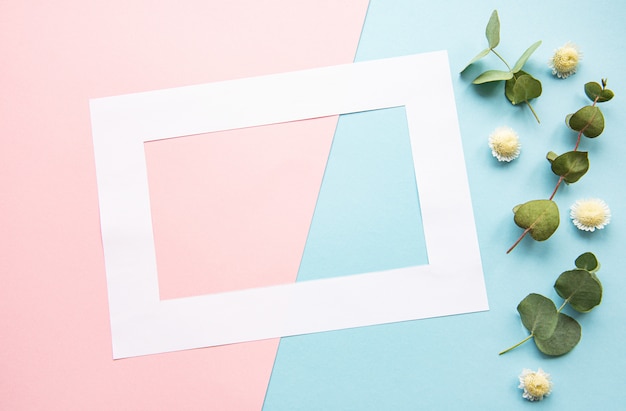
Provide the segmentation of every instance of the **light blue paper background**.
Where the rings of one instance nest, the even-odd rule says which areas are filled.
[[[626,33],[626,3],[616,1],[493,1],[475,2],[455,1],[373,0],[370,4],[355,62],[446,49],[449,55],[459,119],[490,306],[487,312],[282,338],[265,401],[264,410],[550,410],[625,409],[626,357],[622,352],[626,339],[626,316],[624,258],[626,238],[625,141],[623,129],[626,62],[623,43]],[[420,263],[426,260],[419,222],[417,196],[414,186],[402,107],[341,117],[339,122],[299,275],[299,280]],[[599,274],[605,290],[602,304],[588,315],[565,310],[581,322],[584,338],[570,354],[556,358],[543,356],[531,341],[502,357],[496,353],[527,336],[515,308],[528,293],[537,292],[561,302],[552,287],[560,272],[573,268],[574,258],[586,251],[595,252],[602,264]],[[583,139],[580,150],[589,151],[591,170],[576,184],[561,187],[555,199],[561,210],[561,228],[546,242],[538,243],[526,238],[509,256],[504,253],[522,232],[512,221],[511,207],[529,200],[549,197],[556,182],[544,155],[551,150],[560,153],[573,149],[576,135],[564,126],[564,116],[588,104],[582,85],[606,77],[617,98],[601,105],[606,121],[606,131],[596,139]],[[543,93],[533,104],[543,123],[537,124],[527,108],[511,106],[503,96],[502,85],[473,86],[470,81],[484,69],[504,67],[492,54],[461,75],[457,74],[474,55],[487,46],[483,31],[493,9],[498,9],[502,26],[499,52],[512,64],[535,40],[544,40],[525,68],[543,82]],[[614,218],[607,228],[590,234],[576,230],[568,216],[568,208],[576,199],[599,196],[610,205]],[[487,146],[488,134],[501,124],[514,128],[521,137],[522,155],[510,164],[497,163]],[[523,401],[517,379],[523,368],[540,368],[552,374],[555,392],[540,404]],[[585,55],[577,74],[563,81],[552,76],[546,64],[554,49],[571,40],[578,44]],[[431,154],[446,162],[446,152]]]
[[[428,263],[415,182],[415,175],[404,106],[340,116],[315,210],[315,214],[309,233],[298,276],[298,281],[317,279],[404,267]]]

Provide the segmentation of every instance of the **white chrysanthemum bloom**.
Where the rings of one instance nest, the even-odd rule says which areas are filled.
[[[575,73],[577,69],[579,62],[582,58],[582,54],[578,46],[574,43],[568,42],[563,46],[555,50],[553,56],[549,61],[549,66],[552,70],[552,74],[564,79]]]
[[[577,200],[570,208],[570,216],[574,224],[578,229],[592,232],[596,229],[602,229],[610,222],[611,216],[610,210],[607,204],[601,199],[592,198],[588,199]]]
[[[522,397],[530,401],[539,401],[551,393],[553,384],[549,374],[544,372],[540,367],[536,372],[525,368],[519,378],[520,383],[518,387],[524,390]]]
[[[492,155],[500,161],[509,162],[515,159],[519,156],[521,147],[517,133],[511,127],[497,127],[489,137],[489,146],[492,151]]]

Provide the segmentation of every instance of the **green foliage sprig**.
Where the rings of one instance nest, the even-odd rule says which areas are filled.
[[[499,353],[501,355],[514,349],[533,338],[537,347],[542,353],[552,356],[560,356],[570,351],[577,345],[581,338],[581,325],[573,318],[561,312],[568,303],[575,310],[581,313],[587,313],[601,303],[602,297],[602,285],[596,274],[601,266],[593,253],[587,252],[578,257],[575,261],[576,268],[562,273],[555,282],[554,287],[558,295],[565,300],[558,309],[552,300],[540,294],[530,294],[521,301],[517,307],[522,323],[531,334],[525,339]]]
[[[494,10],[486,27],[486,36],[488,43],[488,47],[483,50],[474,57],[461,71],[462,72],[474,63],[491,53],[498,57],[504,64],[508,70],[487,70],[473,80],[473,84],[481,84],[490,82],[505,81],[505,97],[514,105],[524,103],[528,106],[537,121],[540,122],[538,117],[529,100],[539,97],[542,92],[542,87],[541,82],[526,72],[521,70],[534,51],[541,45],[541,41],[537,41],[524,52],[512,68],[495,49],[500,44],[500,23],[497,10]]]
[[[560,219],[559,208],[553,200],[559,188],[563,182],[569,184],[577,182],[589,169],[588,153],[578,150],[582,137],[596,138],[603,132],[605,123],[603,114],[596,104],[612,100],[614,92],[606,88],[607,80],[602,78],[601,84],[590,82],[584,85],[584,90],[586,95],[593,103],[583,107],[574,113],[566,116],[565,122],[568,127],[577,133],[577,140],[573,150],[559,155],[551,151],[547,153],[546,157],[550,164],[552,172],[559,177],[555,187],[549,199],[533,200],[514,207],[514,221],[519,227],[524,229],[523,233],[506,252],[510,253],[528,233],[534,240],[541,241],[547,240],[558,228]]]

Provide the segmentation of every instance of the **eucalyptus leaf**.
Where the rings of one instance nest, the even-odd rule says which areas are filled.
[[[580,269],[577,269],[564,272],[559,276],[554,286],[558,294],[577,311],[584,313],[588,312],[601,303],[602,297],[602,286],[598,278],[593,274],[586,270]]]
[[[461,71],[462,72],[466,70],[470,65],[478,61],[487,55],[488,55],[491,50],[492,49],[488,48],[483,50],[474,57]]]
[[[588,171],[589,167],[588,153],[580,151],[570,151],[555,158],[551,163],[551,170],[557,175],[563,177],[566,183],[574,183],[577,181]]]
[[[514,75],[510,71],[494,70],[488,70],[480,75],[474,79],[473,84],[481,84],[489,82],[499,81],[511,79]]]
[[[500,40],[500,23],[498,15],[497,10],[494,10],[491,15],[486,28],[486,37],[488,41],[490,50],[494,48],[499,44]]]
[[[575,261],[575,266],[580,269],[586,270],[592,273],[594,273],[598,271],[600,267],[600,263],[599,262],[594,254],[590,252],[587,252],[580,255]]]
[[[510,70],[514,73],[516,73],[520,71],[529,58],[534,52],[542,43],[542,41],[537,41],[537,42],[530,46],[522,55],[515,64],[512,70]]]
[[[559,156],[557,154],[551,151],[547,153],[546,158],[551,164],[555,161],[554,160]]]
[[[558,207],[554,201],[550,200],[533,200],[518,206],[514,210],[514,221],[520,228],[528,229],[532,238],[538,241],[542,241],[546,240],[555,232],[559,225],[560,219]]]
[[[546,339],[552,336],[557,325],[558,315],[555,304],[549,299],[539,294],[531,293],[518,304],[517,309],[520,315],[522,323],[535,338],[541,338]]]
[[[520,71],[506,81],[505,88],[505,95],[513,105],[526,102],[534,98],[539,97],[542,93],[542,89],[541,82],[530,75],[522,71]]]
[[[543,338],[535,336],[535,343],[540,351],[547,355],[554,356],[559,356],[567,353],[570,351],[577,345],[581,338],[581,327],[577,321],[563,313],[559,313],[557,323],[553,333],[549,338]]]
[[[614,96],[614,92],[601,86],[601,85],[596,82],[590,82],[585,84],[584,89],[587,96],[591,101],[604,102],[611,100]]]
[[[573,128],[570,125],[570,121],[572,117],[574,114],[575,113],[571,113],[567,115],[566,116],[565,121],[566,125],[570,128]]]
[[[594,106],[585,106],[573,114],[569,115],[566,119],[567,125],[575,131],[580,131],[587,137],[593,138],[598,136],[604,131],[604,118],[602,113],[598,107]]]

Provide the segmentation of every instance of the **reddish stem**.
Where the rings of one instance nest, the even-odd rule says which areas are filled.
[[[589,123],[585,125],[582,130],[580,130],[577,137],[577,141],[573,151],[577,151],[578,148],[581,141],[581,137],[582,137],[584,130],[592,123]],[[594,100],[592,106],[593,107],[595,107],[599,98],[599,96],[597,96]]]
[[[550,196],[549,200],[553,200],[554,196],[555,196],[557,191],[559,187],[562,182],[563,180],[564,182],[564,178],[565,177],[561,176],[558,181],[555,188],[554,189],[551,196]]]
[[[592,123],[588,123],[580,130],[578,134],[577,139],[575,146],[573,150],[575,152],[578,150],[582,137],[584,130]],[[561,176],[560,177],[552,194],[549,199],[552,200],[556,194],[561,183],[563,182],[564,178],[565,177]],[[592,106],[592,107],[596,106],[599,96],[597,96],[594,100]]]
[[[512,246],[507,250],[507,254],[511,252],[522,240],[530,231],[530,227],[528,228],[526,228],[522,234]]]
[[[511,252],[522,240],[530,231],[530,227],[524,230],[524,231],[514,244],[507,250],[507,254]],[[560,176],[558,181],[549,199],[549,200],[553,200],[561,184],[564,180],[564,176]],[[573,151],[577,151],[582,138],[583,132],[591,123],[585,125],[581,131],[579,131],[576,144]],[[599,98],[599,95],[594,100],[592,106],[595,106]]]
[[[577,151],[578,148],[581,141],[581,138],[583,133],[581,130],[578,134],[577,141],[573,151]]]

